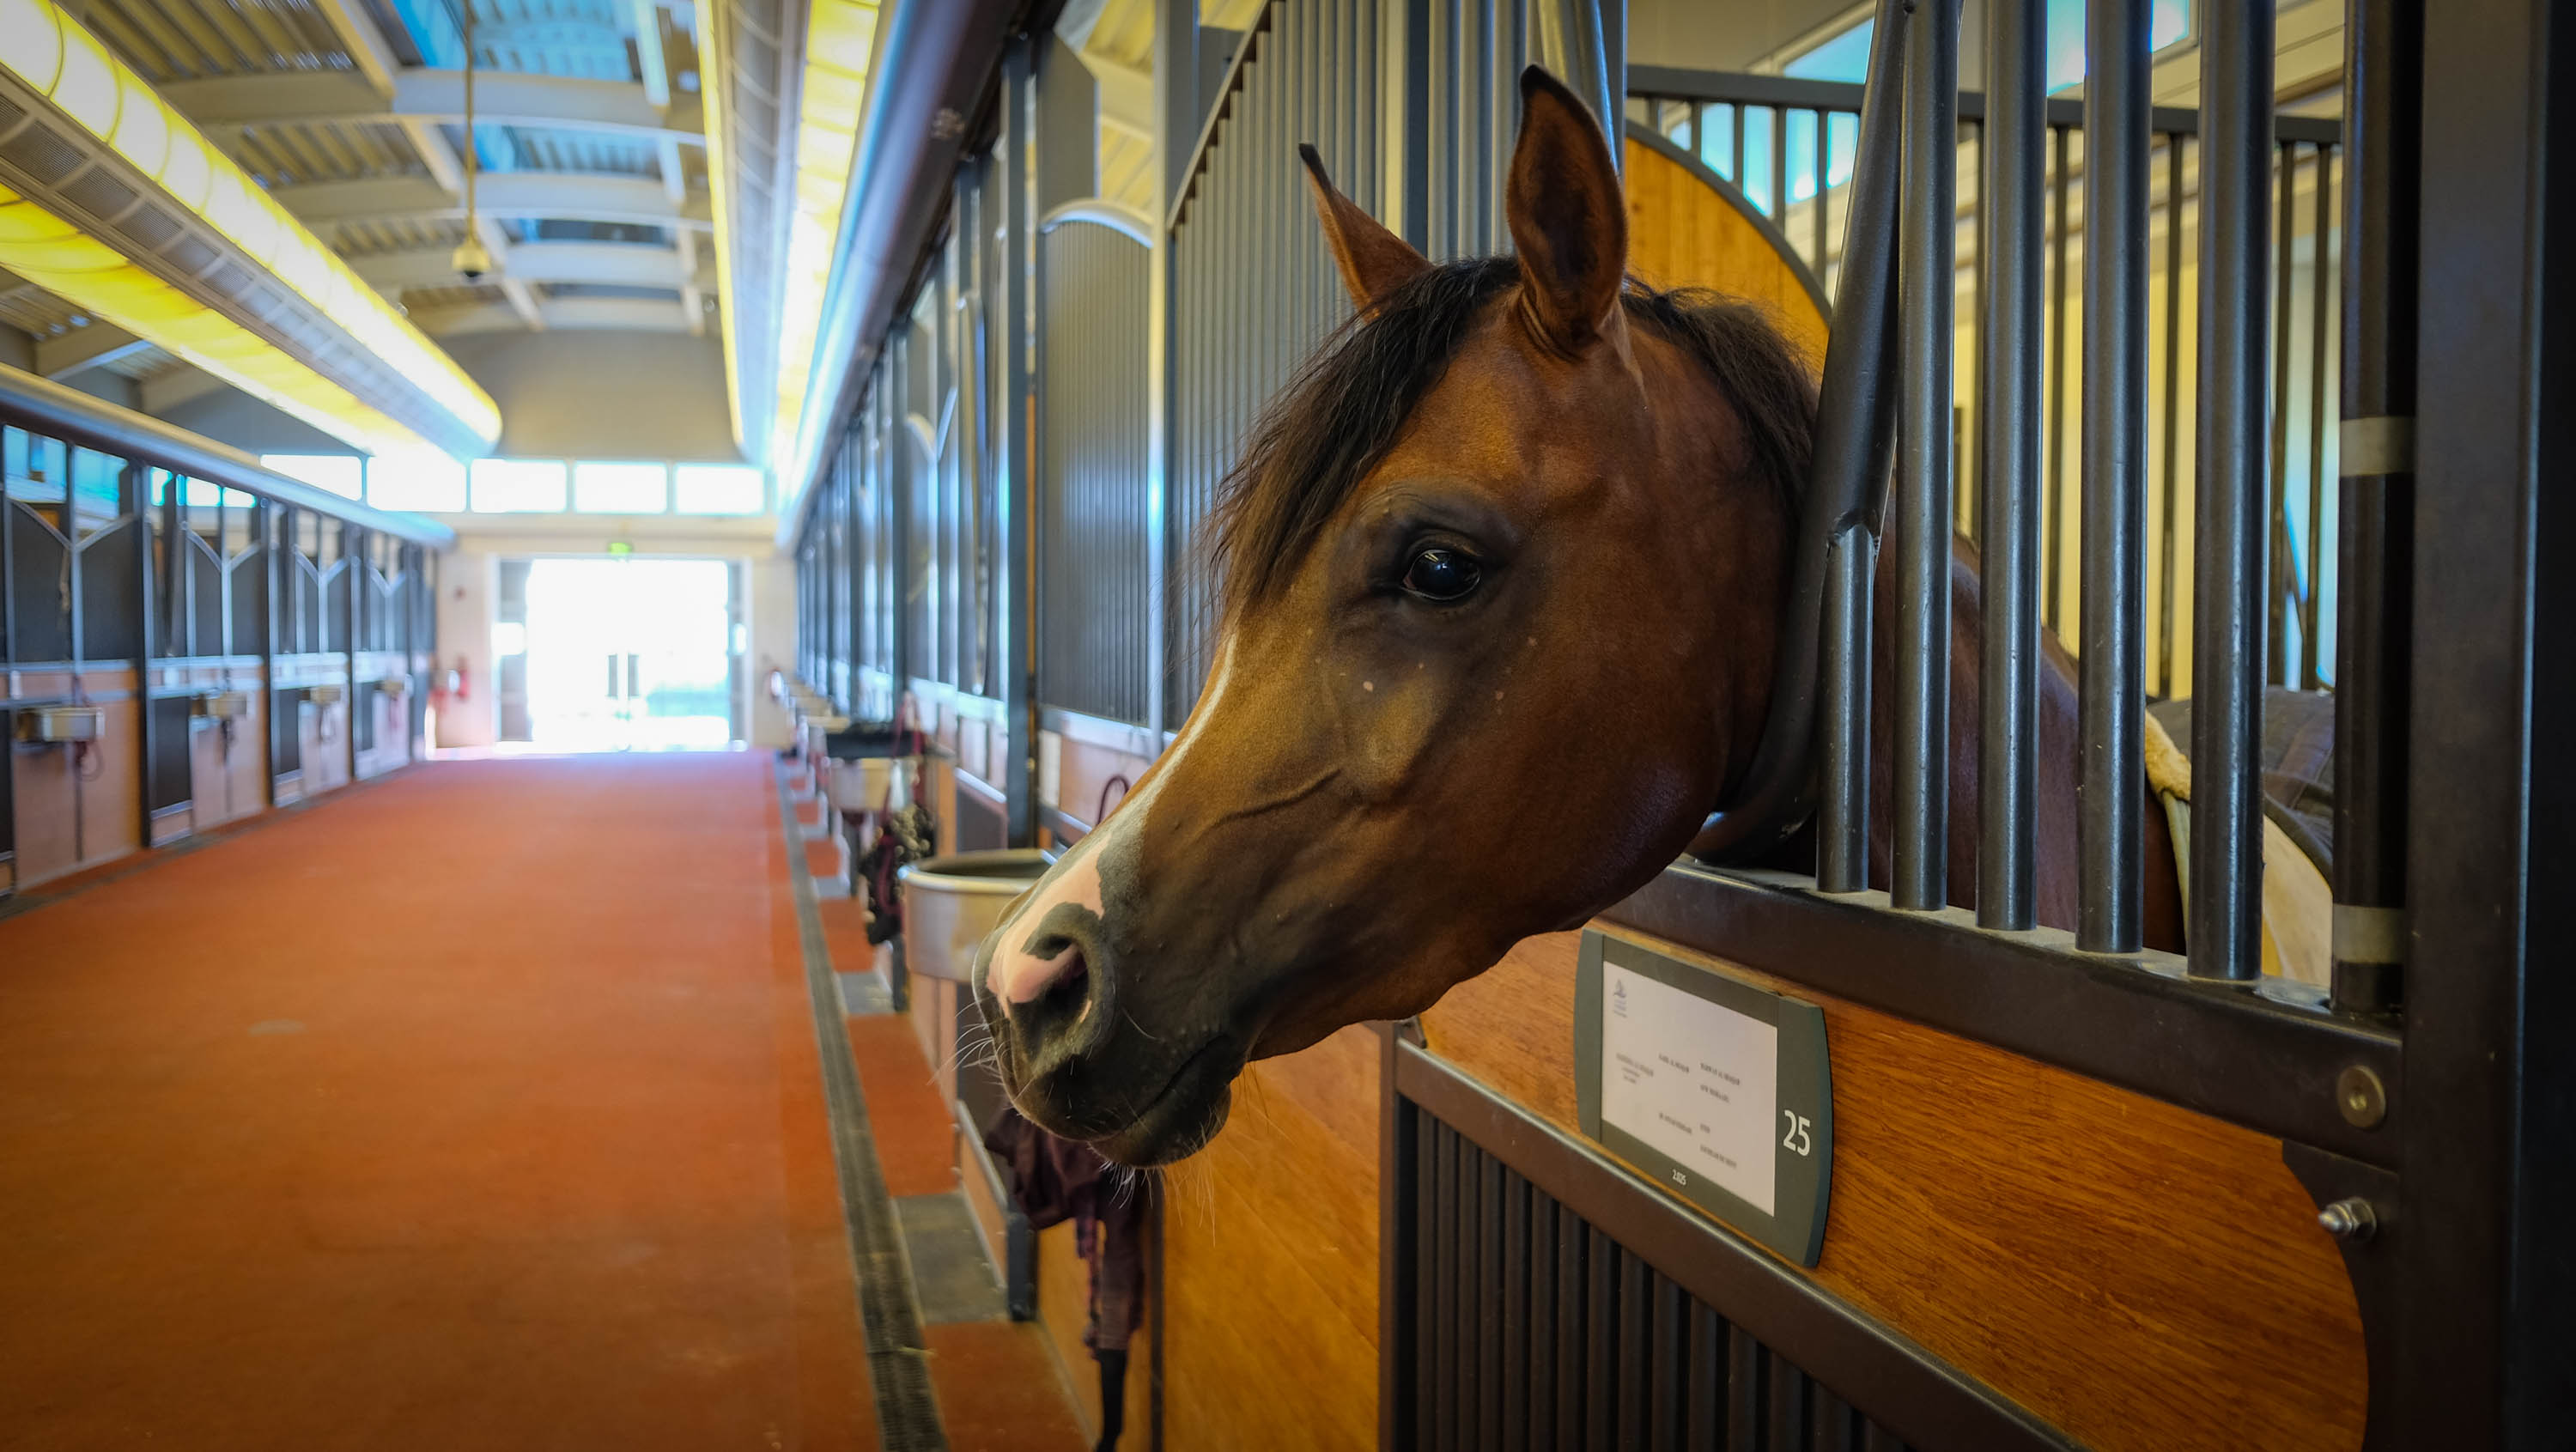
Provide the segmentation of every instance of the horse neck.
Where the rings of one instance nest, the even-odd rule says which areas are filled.
[[[1963,539],[1954,539],[1950,585],[1949,749],[1946,860],[1949,901],[1965,907],[1975,904],[1979,841],[1980,755],[1984,614],[1976,548]],[[2079,871],[2076,849],[2077,708],[2075,678],[2067,655],[2043,628],[2040,649],[2035,841],[2036,903],[2041,923],[2070,928],[2074,925]],[[1892,880],[1897,615],[1900,599],[1895,580],[1895,551],[1882,548],[1877,566],[1872,636],[1870,861],[1872,886],[1884,889]]]

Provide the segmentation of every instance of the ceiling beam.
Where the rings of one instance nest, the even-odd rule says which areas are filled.
[[[463,120],[463,72],[412,68],[393,72],[389,97],[359,72],[320,71],[224,77],[171,82],[158,89],[163,98],[200,127],[242,126],[288,122],[380,122],[394,117],[441,123]],[[674,96],[666,109],[653,105],[643,83],[569,78],[505,72],[477,72],[476,123],[600,131],[651,139],[665,137],[703,146],[702,107],[694,96]]]
[[[57,381],[88,369],[106,366],[155,346],[117,326],[99,320],[58,335],[35,340],[35,371],[44,378]]]
[[[547,328],[560,331],[614,331],[676,333],[688,331],[679,313],[668,301],[616,298],[561,298],[544,300],[541,305]],[[499,304],[484,304],[454,309],[415,309],[411,321],[432,337],[453,336],[460,334],[519,331],[522,325],[510,308]]]
[[[703,229],[711,225],[704,195],[674,204],[659,179],[615,175],[535,172],[486,173],[478,177],[478,210],[483,216],[555,218]],[[463,203],[444,187],[425,177],[399,177],[281,187],[269,194],[290,213],[311,226],[396,219],[462,219]]]
[[[589,283],[678,288],[714,286],[713,273],[691,274],[680,249],[631,244],[576,242],[528,242],[495,249],[493,282],[515,281],[524,284]],[[381,290],[458,286],[449,250],[423,248],[356,256],[345,259],[364,281]]]

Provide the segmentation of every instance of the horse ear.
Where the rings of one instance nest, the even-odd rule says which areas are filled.
[[[1618,301],[1627,264],[1628,230],[1622,185],[1603,132],[1584,102],[1544,69],[1530,65],[1521,75],[1522,119],[1507,189],[1506,218],[1519,260],[1525,307],[1542,340],[1569,354],[1579,353],[1619,329]]]
[[[1365,313],[1401,285],[1430,268],[1431,264],[1403,239],[1388,230],[1333,186],[1314,146],[1302,143],[1299,152],[1307,173],[1319,221],[1355,307]]]

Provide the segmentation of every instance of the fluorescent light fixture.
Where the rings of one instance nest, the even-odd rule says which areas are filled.
[[[660,463],[580,461],[573,466],[573,507],[576,512],[611,514],[659,514],[669,509],[669,467]]]
[[[769,459],[791,458],[809,384],[841,216],[848,195],[879,10],[874,0],[811,0],[796,138],[794,190],[784,264],[780,272],[776,406]]]
[[[191,125],[160,100],[148,84],[51,0],[0,0],[0,64],[198,216],[488,444],[499,438],[498,406],[463,371]],[[177,290],[18,192],[0,188],[0,265],[368,453],[420,448],[421,438],[301,361]]]
[[[753,515],[765,512],[767,471],[750,465],[684,464],[676,465],[674,511],[683,514],[718,514]]]

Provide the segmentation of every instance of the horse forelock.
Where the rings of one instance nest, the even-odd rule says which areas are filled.
[[[1320,346],[1259,418],[1239,461],[1221,481],[1212,519],[1212,548],[1201,564],[1216,574],[1215,600],[1223,622],[1273,595],[1292,574],[1334,513],[1402,436],[1406,425],[1491,306],[1519,280],[1516,261],[1495,256],[1432,266],[1344,324]],[[1795,519],[1812,452],[1815,405],[1814,366],[1758,305],[1704,289],[1658,290],[1631,279],[1621,297],[1627,315],[1690,356],[1708,373],[1739,416],[1744,455],[1724,466],[1778,493]]]

